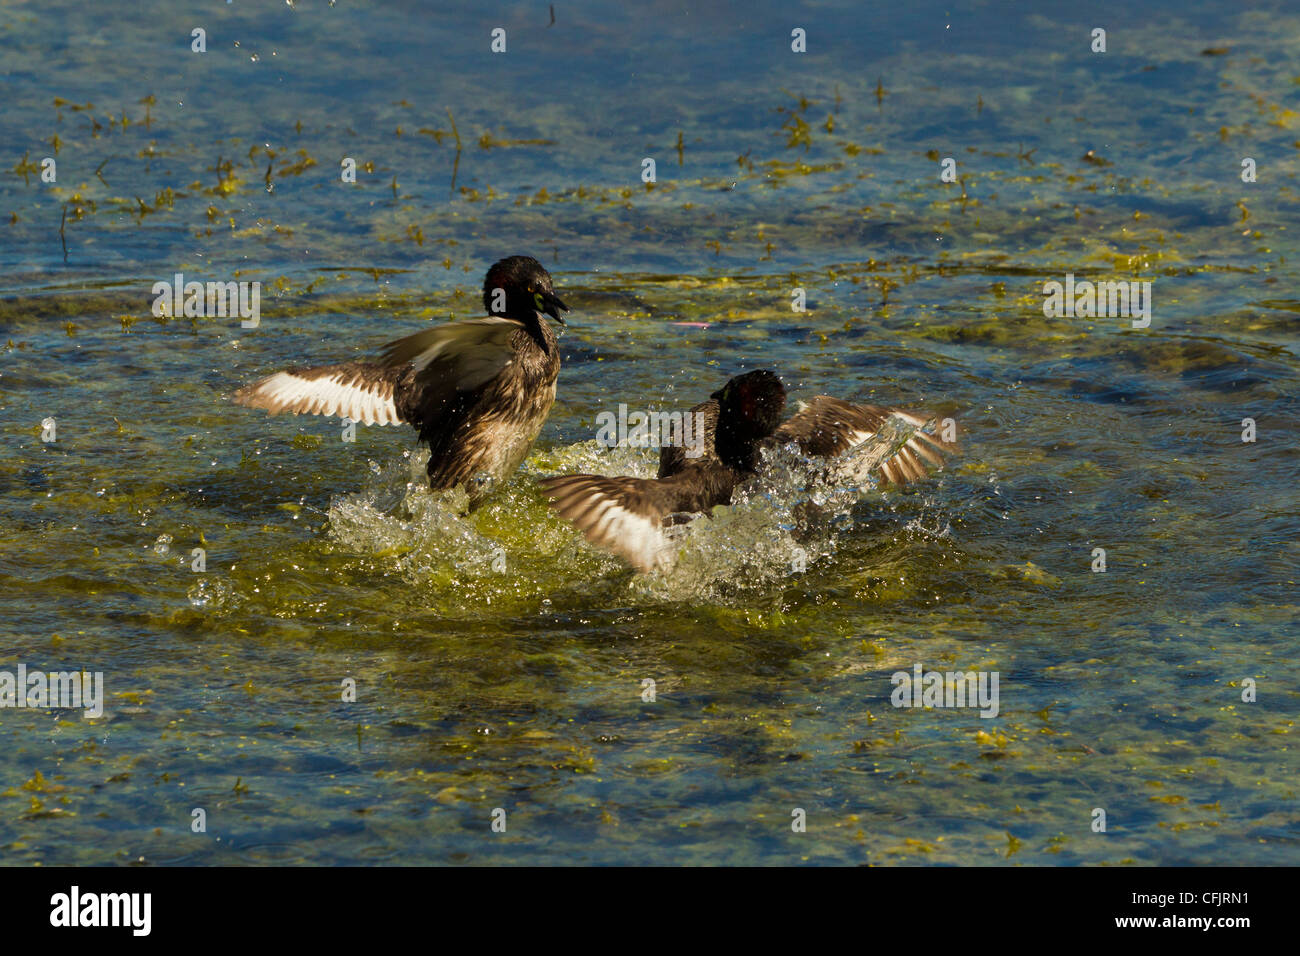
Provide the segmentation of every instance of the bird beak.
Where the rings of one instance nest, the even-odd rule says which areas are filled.
[[[536,293],[536,299],[539,311],[549,315],[561,325],[566,325],[560,313],[570,311],[569,307],[552,292]]]

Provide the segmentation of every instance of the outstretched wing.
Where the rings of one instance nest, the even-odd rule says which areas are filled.
[[[450,406],[458,394],[475,391],[502,372],[514,359],[512,336],[523,329],[522,323],[500,317],[445,323],[389,343],[378,362],[357,361],[281,371],[237,391],[234,402],[276,413],[285,412],[347,417],[367,425],[384,425],[404,422],[419,426]]]
[[[264,409],[271,413],[313,414],[344,417],[369,425],[386,425],[409,421],[406,411],[398,400],[405,371],[362,361],[283,370],[235,392],[234,401],[245,406]]]
[[[516,359],[512,339],[516,333],[525,334],[523,324],[513,319],[491,317],[445,323],[389,343],[381,355],[380,363],[387,368],[413,367],[421,393],[421,409],[435,413],[458,393],[473,392],[493,379]]]
[[[909,412],[875,405],[855,404],[822,395],[801,404],[800,410],[777,429],[773,436],[778,443],[796,442],[805,455],[831,458],[843,455],[876,435],[891,416],[896,416],[916,431],[892,455],[879,464],[880,476],[887,482],[899,486],[924,477],[932,467],[942,466],[944,454],[955,452],[957,446],[921,430],[927,421]]]
[[[664,518],[674,509],[655,480],[626,477],[605,477],[579,474],[547,478],[540,482],[555,511],[575,526],[592,545],[621,556],[639,570],[648,572],[666,563],[668,556],[668,541],[662,530]]]

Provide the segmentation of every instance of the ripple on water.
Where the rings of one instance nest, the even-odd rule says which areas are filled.
[[[304,863],[308,861],[308,855],[296,844],[267,842],[235,847],[236,856],[243,862],[255,864],[287,864]]]

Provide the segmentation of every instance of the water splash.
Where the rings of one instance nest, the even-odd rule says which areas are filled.
[[[428,451],[409,452],[386,464],[373,463],[365,489],[333,499],[328,514],[329,536],[340,548],[369,556],[410,581],[453,590],[468,590],[480,600],[615,585],[620,592],[644,602],[702,599],[730,603],[779,586],[836,556],[842,538],[855,529],[854,508],[876,491],[878,466],[911,439],[919,427],[892,416],[873,437],[833,462],[803,456],[795,445],[765,450],[760,474],[736,489],[732,505],[665,531],[671,551],[668,569],[648,575],[632,575],[619,560],[589,547],[573,529],[549,512],[535,486],[543,475],[581,473],[654,477],[655,454],[639,449],[607,448],[593,441],[535,451],[522,468],[477,512],[467,512],[468,499],[463,491],[438,492],[428,489],[424,468]]]
[[[905,445],[920,428],[892,415],[873,436],[834,461],[804,456],[795,444],[764,450],[758,475],[735,490],[731,507],[715,508],[711,518],[700,519],[675,531],[673,564],[667,571],[637,580],[634,586],[648,595],[701,598],[726,602],[779,586],[836,556],[842,537],[855,529],[854,507],[878,488],[878,466]]]

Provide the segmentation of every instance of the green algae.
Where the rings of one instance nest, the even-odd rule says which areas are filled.
[[[824,62],[817,73],[672,84],[673,115],[659,123],[640,90],[606,90],[625,126],[601,130],[564,90],[485,105],[471,68],[373,100],[313,92],[270,98],[231,64],[213,61],[247,104],[209,80],[182,94],[173,72],[97,63],[94,89],[66,56],[52,92],[16,96],[4,119],[6,228],[0,381],[0,577],[6,597],[0,662],[105,669],[106,717],[9,709],[0,775],[0,842],[6,863],[497,862],[1140,864],[1295,862],[1296,692],[1290,679],[1295,611],[1295,215],[1294,16],[1239,14],[1231,30],[1267,55],[1199,57],[1194,13],[1181,11],[1170,26],[1135,26],[1131,41],[1156,72],[1214,68],[1215,79],[1166,84],[1136,104],[1123,73],[1085,73],[1050,54],[962,55],[940,87],[921,60],[888,53],[876,79]],[[964,450],[950,469],[912,493],[864,496],[834,533],[807,541],[808,571],[791,573],[792,540],[757,532],[763,511],[739,509],[700,528],[681,580],[644,581],[588,546],[543,506],[534,479],[567,469],[650,474],[654,456],[594,449],[592,420],[612,402],[686,408],[742,367],[778,367],[797,398],[819,393],[941,410],[959,420]],[[345,444],[335,421],[265,417],[228,403],[238,385],[285,363],[350,357],[406,329],[474,312],[484,264],[515,250],[540,256],[572,307],[558,404],[530,460],[493,503],[473,514],[422,490],[408,435],[376,427]],[[260,329],[215,318],[150,320],[148,286],[174,272],[263,282]],[[946,670],[999,669],[1004,693],[1000,716],[889,705],[890,675],[919,661]],[[1071,273],[1094,280],[1153,279],[1154,325],[1042,315],[1042,282]],[[30,68],[46,27],[1,10],[16,71]],[[320,17],[312,55],[333,72],[355,21]],[[1049,73],[1074,93],[1063,106],[1032,101]],[[1248,187],[1233,167],[1248,148],[1268,174]],[[504,840],[489,836],[488,813],[500,805],[511,815]],[[935,158],[958,158],[961,183],[940,183]],[[274,15],[232,11],[254,32],[274,29]],[[39,183],[46,146],[59,160],[58,184]],[[638,179],[643,155],[659,159],[653,191]],[[339,183],[340,157],[357,158],[357,184]],[[388,74],[379,60],[346,64],[360,76]],[[194,806],[209,810],[209,834],[189,829]],[[141,26],[141,39],[167,43],[164,23]],[[791,808],[808,809],[808,832],[790,831]],[[45,416],[59,420],[59,441],[39,441]],[[1244,417],[1259,420],[1259,441],[1240,442]],[[1088,570],[1095,546],[1108,550],[1107,573]],[[1095,807],[1107,809],[1108,833],[1090,830]],[[1259,702],[1241,700],[1246,676],[1260,684]],[[808,312],[791,311],[793,288],[806,290]],[[371,29],[401,33],[378,11]]]

